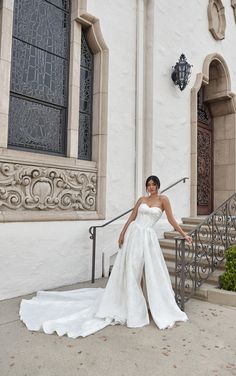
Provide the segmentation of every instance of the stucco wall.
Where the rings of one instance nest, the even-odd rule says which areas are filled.
[[[109,67],[108,140],[108,152],[107,161],[108,165],[107,180],[107,217],[115,216],[130,208],[134,204],[135,124],[135,65],[136,23],[135,0],[117,2],[98,0],[89,1],[87,11],[100,19],[101,27],[105,42],[110,50]],[[15,223],[0,224],[0,299],[5,299],[39,290],[70,284],[78,281],[89,280],[91,276],[91,257],[92,243],[89,237],[88,229],[94,223],[101,224],[101,222],[81,221],[75,222],[66,221],[64,222]],[[102,233],[98,234],[96,276],[100,277],[102,272],[101,265],[101,252],[104,247],[99,240]],[[111,240],[116,243],[113,245],[117,248],[117,239],[114,240],[114,230],[112,236],[105,243],[111,245]]]
[[[109,94],[108,103],[108,136],[107,175],[107,213],[108,217],[117,215],[128,209],[133,205],[134,195],[135,134],[135,83],[136,29],[136,0],[107,1],[101,0],[88,0],[88,12],[99,18],[102,32],[107,45],[109,49],[109,82],[108,90]]]
[[[195,82],[197,73],[202,72],[203,61],[207,55],[216,52],[222,55],[228,65],[231,77],[231,84],[232,92],[236,93],[236,70],[235,66],[236,52],[234,47],[236,40],[236,25],[232,8],[229,1],[223,1],[226,15],[226,28],[225,39],[221,41],[216,41],[208,29],[208,23],[207,12],[208,0],[200,1],[187,1],[181,0],[177,2],[158,0],[156,4],[156,19],[157,35],[154,48],[156,59],[156,92],[154,98],[156,109],[154,125],[154,138],[153,156],[156,166],[156,170],[164,183],[172,182],[184,176],[190,176],[190,91]],[[193,65],[191,79],[185,90],[181,92],[178,87],[174,87],[171,77],[171,68],[178,60],[181,53],[185,54],[189,63]],[[171,190],[168,194],[171,199],[175,215],[180,218],[189,214],[190,197],[189,182],[180,188]]]

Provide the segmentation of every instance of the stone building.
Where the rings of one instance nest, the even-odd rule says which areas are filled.
[[[216,0],[172,1],[157,0],[0,0],[0,80],[1,86],[0,111],[0,300],[42,289],[51,288],[91,279],[91,241],[87,230],[91,225],[100,224],[131,208],[139,196],[145,194],[144,181],[149,174],[159,175],[163,189],[183,177],[190,177],[185,184],[180,183],[168,191],[175,217],[180,222],[182,217],[209,214],[235,191],[236,135],[236,104],[235,100],[236,84],[236,1]],[[111,225],[98,244],[95,276],[100,277],[102,272],[102,252],[108,247],[116,247],[117,236],[122,220],[118,224]],[[191,66],[191,76],[185,89],[181,91],[171,78],[173,67],[183,52]],[[169,227],[164,216],[159,231]]]

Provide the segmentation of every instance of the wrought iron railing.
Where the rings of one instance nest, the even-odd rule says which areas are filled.
[[[90,238],[91,240],[92,238],[92,275],[91,282],[94,283],[95,279],[95,270],[96,250],[96,238],[97,230],[98,228],[102,228],[108,226],[108,225],[124,216],[133,210],[133,208],[132,208],[127,211],[123,213],[111,220],[107,222],[102,225],[92,226],[89,228]],[[163,193],[181,182],[185,183],[186,180],[190,178],[187,177],[183,177],[160,192],[161,193]]]
[[[184,310],[184,305],[195,293],[197,289],[206,281],[216,268],[221,264],[225,257],[225,250],[231,245],[236,243],[236,193],[235,193],[222,204],[212,213],[208,216],[192,231],[188,234],[192,237],[192,244],[188,245],[182,237],[176,238],[176,254],[175,277],[175,294],[176,300],[181,309]]]

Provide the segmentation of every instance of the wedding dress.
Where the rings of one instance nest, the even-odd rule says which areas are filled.
[[[39,291],[32,300],[22,300],[20,308],[20,317],[29,330],[41,330],[49,334],[55,332],[60,336],[66,334],[70,337],[86,336],[96,332],[109,325],[124,324],[133,328],[140,327],[149,324],[149,317],[147,303],[140,285],[141,279],[144,271],[145,275],[148,305],[153,319],[159,329],[171,328],[178,321],[187,321],[189,317],[177,306],[169,275],[154,227],[162,214],[162,210],[158,207],[150,207],[143,202],[139,207],[136,219],[128,226],[122,248],[119,250],[110,276],[106,288],[84,288],[70,291],[54,292]]]

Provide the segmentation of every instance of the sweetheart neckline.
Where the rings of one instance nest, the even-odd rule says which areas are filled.
[[[145,205],[149,208],[157,208],[158,209],[163,213],[162,209],[160,207],[156,206],[149,206],[149,205],[145,203],[141,203],[141,205]]]

